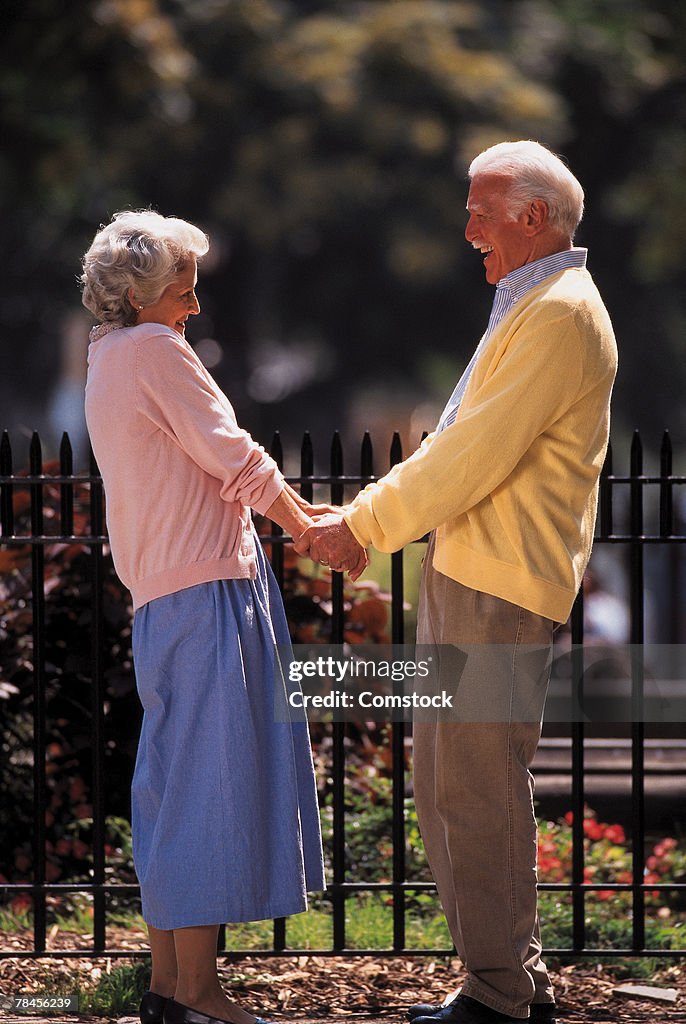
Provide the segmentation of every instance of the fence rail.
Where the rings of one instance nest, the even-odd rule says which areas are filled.
[[[31,578],[33,818],[33,881],[0,884],[0,901],[25,892],[33,897],[34,942],[32,951],[0,950],[0,957],[132,956],[131,951],[107,948],[107,903],[110,896],[137,893],[137,886],[107,881],[104,761],[106,686],[103,667],[104,644],[103,611],[107,537],[104,525],[103,485],[93,458],[87,473],[74,473],[70,439],[64,434],[55,472],[45,473],[40,438],[35,434],[30,444],[28,472],[16,472],[8,433],[0,440],[0,552],[31,547]],[[46,631],[45,552],[49,546],[74,544],[88,548],[92,622],[90,659],[93,829],[91,881],[71,884],[54,882],[46,878]],[[331,770],[333,793],[332,873],[327,895],[333,906],[333,940],[330,949],[300,950],[287,946],[285,920],[273,922],[273,949],[249,953],[271,957],[284,952],[329,955],[451,954],[451,949],[409,949],[406,945],[406,909],[408,894],[433,890],[432,884],[406,879],[405,841],[406,726],[400,722],[391,725],[393,880],[379,884],[347,878],[345,860],[345,811],[346,724],[332,723]],[[633,882],[590,884],[584,880],[585,727],[582,722],[571,723],[573,872],[570,883],[541,884],[542,891],[571,893],[573,912],[572,947],[546,950],[555,955],[652,956],[683,956],[686,949],[654,950],[645,947],[645,895],[647,890],[684,891],[686,884],[645,884],[645,725],[640,720],[631,724],[631,819]],[[627,551],[630,604],[630,643],[644,643],[644,555],[646,546],[663,545],[669,548],[686,543],[674,491],[686,484],[686,477],[673,474],[671,441],[666,431],[660,448],[660,473],[644,475],[642,443],[637,432],[632,440],[628,475],[614,474],[611,448],[601,474],[596,544],[624,545]],[[316,487],[327,487],[329,501],[340,505],[346,492],[378,478],[371,438],[366,433],[360,447],[359,473],[345,474],[342,440],[336,432],[331,443],[328,473],[315,472],[314,450],[309,433],[302,440],[299,474],[287,477],[311,501]],[[599,890],[633,893],[632,944],[624,949],[594,949],[587,947],[584,906],[586,894]],[[349,949],[346,937],[346,898],[356,892],[390,892],[393,897],[393,942],[387,950]],[[92,945],[88,949],[50,950],[47,941],[47,895],[87,892],[93,899]],[[391,555],[391,642],[404,643],[404,552]],[[342,574],[331,574],[331,644],[344,642],[344,595]],[[270,537],[273,567],[281,586],[284,579],[284,546],[289,540],[276,525]],[[75,487],[88,492],[88,530],[75,533]],[[579,594],[571,615],[571,641],[578,646],[584,642],[583,593]],[[673,572],[669,580],[672,615],[670,643],[678,640],[678,580]],[[383,472],[403,458],[399,435],[394,435]],[[55,510],[46,515],[45,488],[60,491]],[[279,434],[274,435],[271,453],[280,465],[284,464]],[[645,528],[646,493],[655,493],[648,510],[654,520],[652,531]]]

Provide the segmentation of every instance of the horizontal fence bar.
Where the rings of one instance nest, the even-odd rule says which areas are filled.
[[[401,951],[383,948],[364,948],[316,949],[304,947],[288,946],[283,949],[258,948],[245,950],[220,949],[217,954],[233,962],[254,957],[268,959],[279,957],[339,957],[354,958],[361,957],[385,959],[402,956],[455,958],[456,952],[454,948],[433,949],[408,947]],[[148,950],[97,949],[85,947],[78,950],[44,950],[37,955],[16,950],[0,950],[0,959],[95,959],[147,959],[151,956]],[[579,949],[550,947],[545,949],[545,956],[563,959],[575,959],[579,957],[634,959],[638,956],[648,958],[681,959],[685,955],[683,950],[645,948],[639,952],[634,949],[622,948],[585,948]]]
[[[43,885],[28,883],[4,883],[0,888],[0,892],[62,894],[80,892],[87,894],[101,893],[113,895],[140,894],[138,885],[81,883],[47,883]],[[668,892],[686,890],[686,882],[648,883],[644,882],[639,884],[602,882],[592,883],[538,883],[538,891],[573,892],[588,892],[607,891],[630,892],[640,890],[652,892],[657,891],[664,891]],[[324,902],[331,893],[384,892],[435,892],[436,888],[433,882],[414,882],[410,880],[402,882],[350,882],[330,883],[323,894]]]

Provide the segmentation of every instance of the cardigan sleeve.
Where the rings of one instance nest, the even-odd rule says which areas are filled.
[[[135,401],[137,409],[166,434],[202,469],[221,483],[220,494],[225,502],[239,502],[263,514],[283,490],[284,480],[275,462],[249,434],[238,426],[233,408],[186,342],[161,328],[160,333],[144,339],[136,345]]]
[[[455,423],[441,432],[430,435],[415,453],[380,480],[366,487],[347,508],[345,519],[359,543],[387,552],[395,551],[478,504],[506,480],[533,442],[573,404],[583,377],[584,342],[573,310],[557,305],[555,311],[541,309],[517,329],[475,389],[469,388]]]

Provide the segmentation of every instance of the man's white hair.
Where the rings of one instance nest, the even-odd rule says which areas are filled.
[[[550,224],[572,238],[582,218],[584,209],[584,192],[579,182],[560,158],[540,143],[533,141],[501,142],[480,153],[471,163],[468,172],[470,180],[480,174],[498,174],[511,179],[508,197],[512,205],[513,215],[517,215],[534,199],[544,200],[548,207]]]

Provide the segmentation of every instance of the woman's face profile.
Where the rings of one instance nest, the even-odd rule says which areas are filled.
[[[195,291],[197,280],[197,263],[193,259],[188,265],[178,272],[174,280],[165,290],[156,303],[146,306],[137,313],[137,324],[148,323],[158,323],[171,328],[185,337],[186,321],[190,315],[197,315],[201,310]]]

